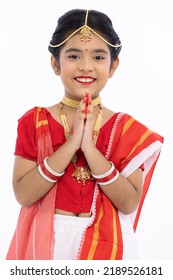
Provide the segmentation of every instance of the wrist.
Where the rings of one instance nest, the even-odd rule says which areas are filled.
[[[97,149],[94,142],[92,140],[91,142],[87,142],[85,145],[81,145],[81,147],[80,147],[84,155],[88,155],[91,154],[93,156],[94,151]]]
[[[80,144],[74,137],[70,135],[65,143],[65,145],[66,145],[68,149],[70,149],[73,154],[80,148]]]

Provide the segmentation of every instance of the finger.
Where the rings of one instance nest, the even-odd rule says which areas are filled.
[[[89,93],[85,93],[82,99],[84,104],[84,108],[82,109],[82,113],[88,114],[89,112],[90,114],[90,111],[88,107],[88,106],[92,104],[91,99],[91,95]]]
[[[85,93],[83,97],[83,101],[85,102],[86,106],[90,105],[91,103],[91,95],[89,93]]]
[[[82,109],[82,113],[86,114],[90,113],[90,109],[89,111],[88,107],[85,106],[83,110]]]

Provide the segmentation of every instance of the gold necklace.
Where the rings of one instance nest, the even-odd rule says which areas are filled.
[[[80,101],[78,100],[74,100],[69,98],[65,96],[64,96],[61,102],[61,103],[66,105],[70,107],[72,107],[77,109],[79,107]],[[101,102],[99,95],[98,97],[92,100],[91,101],[93,106],[96,106],[102,103]]]
[[[86,182],[88,180],[92,180],[92,176],[91,171],[88,165],[87,164],[84,166],[77,166],[77,157],[76,153],[75,153],[71,160],[73,162],[75,169],[72,175],[72,177],[80,183],[81,181],[84,186]],[[99,99],[99,103],[97,105],[99,106],[100,110],[98,114],[94,128],[93,134],[93,138],[95,145],[96,143],[102,122],[103,116],[103,108],[100,101],[100,97]],[[62,110],[64,106],[65,103],[64,102],[60,102],[58,105],[61,111],[60,114],[61,121],[64,128],[64,132],[67,140],[70,134],[70,129],[68,124],[66,115]],[[71,100],[70,103],[68,103],[68,106],[74,107],[70,105],[72,103]]]

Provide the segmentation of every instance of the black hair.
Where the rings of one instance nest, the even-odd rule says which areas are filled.
[[[86,10],[82,9],[74,9],[67,12],[58,19],[57,26],[52,36],[52,38],[50,42],[51,45],[57,45],[64,41],[71,34],[79,28],[83,26],[85,22],[86,12]],[[113,27],[111,19],[105,14],[101,12],[94,10],[89,10],[88,12],[88,16],[87,25],[90,27],[99,34],[110,43],[114,45],[118,45],[121,44],[120,40],[118,36]],[[110,52],[111,56],[111,60],[116,60],[121,50],[121,46],[116,48],[108,45]],[[60,47],[53,47],[49,46],[48,49],[53,55],[58,60],[60,51],[63,46],[62,44]]]

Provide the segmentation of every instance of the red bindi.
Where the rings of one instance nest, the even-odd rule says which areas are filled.
[[[87,51],[88,51],[88,49],[84,49]]]

